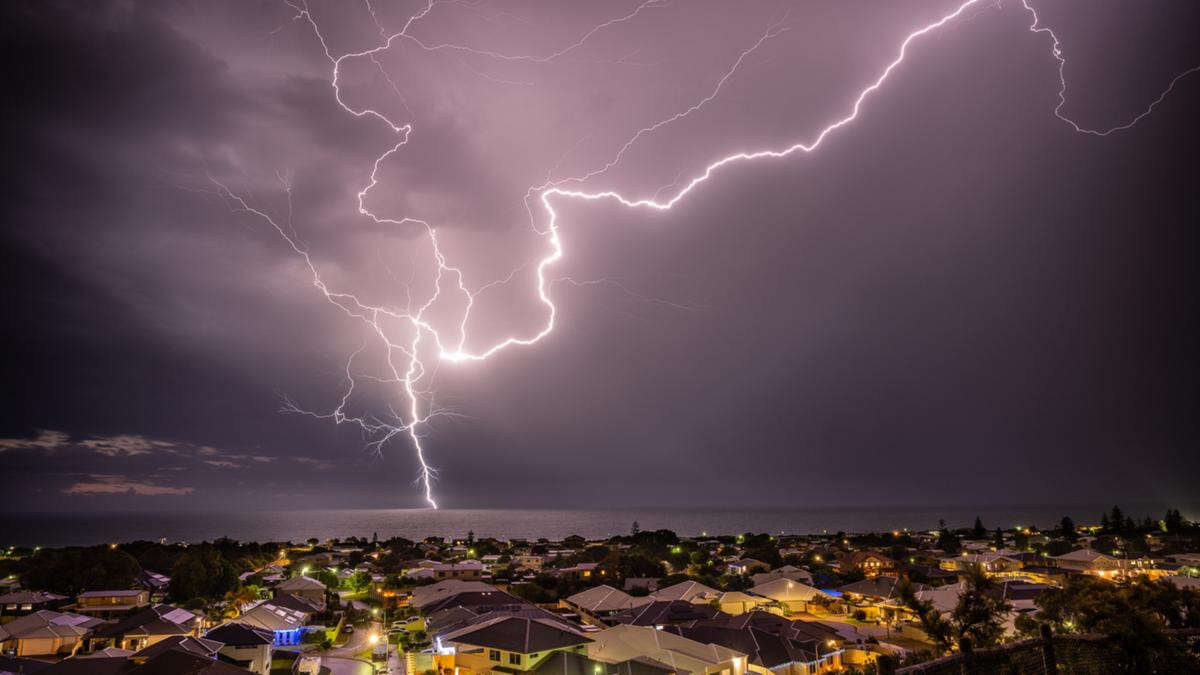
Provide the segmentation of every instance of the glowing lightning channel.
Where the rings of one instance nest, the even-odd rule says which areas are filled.
[[[422,10],[410,17],[401,30],[388,36],[368,0],[367,6],[384,42],[375,48],[334,57],[305,0],[284,0],[312,29],[333,67],[331,83],[337,104],[354,117],[372,117],[384,122],[399,139],[374,161],[368,182],[357,194],[358,212],[379,224],[423,226],[431,242],[436,271],[433,292],[415,312],[410,305],[403,311],[367,304],[353,294],[333,291],[327,286],[307,250],[290,229],[280,226],[269,214],[254,208],[214,178],[209,177],[233,208],[266,220],[307,264],[315,287],[333,304],[353,318],[363,321],[376,335],[383,346],[390,376],[379,381],[399,384],[407,402],[406,415],[393,414],[395,423],[346,414],[355,383],[351,365],[361,349],[350,355],[345,368],[347,387],[335,411],[323,415],[306,411],[285,400],[285,410],[342,423],[353,423],[375,439],[370,445],[377,449],[396,436],[407,433],[416,451],[426,502],[436,509],[431,483],[436,471],[427,463],[420,430],[433,417],[454,414],[433,406],[432,393],[424,385],[432,376],[419,356],[423,338],[431,340],[440,360],[455,363],[483,360],[509,347],[534,345],[554,330],[558,311],[548,291],[556,281],[584,285],[592,283],[550,278],[546,271],[564,257],[559,218],[552,202],[560,198],[590,201],[612,200],[626,207],[667,211],[727,165],[761,159],[777,159],[816,150],[829,135],[856,120],[865,101],[885,84],[892,72],[904,62],[911,43],[961,17],[970,8],[986,0],[968,0],[937,20],[909,33],[900,44],[897,56],[856,96],[847,114],[819,130],[811,140],[776,149],[734,152],[709,164],[666,200],[657,197],[679,181],[657,190],[652,197],[629,198],[613,190],[587,191],[563,187],[582,183],[611,169],[638,140],[696,111],[716,97],[747,56],[766,41],[785,31],[774,22],[757,42],[741,53],[709,94],[681,112],[640,129],[622,145],[610,161],[585,175],[545,183],[526,192],[526,207],[535,195],[546,215],[546,228],[534,230],[546,239],[550,252],[536,262],[536,295],[547,311],[544,326],[530,336],[508,336],[478,351],[467,350],[469,316],[479,294],[495,286],[509,283],[520,269],[471,291],[466,285],[463,269],[450,265],[440,249],[436,229],[426,221],[408,217],[397,219],[378,216],[365,205],[368,195],[378,182],[379,167],[409,141],[413,125],[396,123],[377,109],[352,107],[343,100],[339,83],[341,66],[347,59],[368,58],[383,71],[376,57],[399,39],[406,39],[429,51],[457,51],[502,60],[544,63],[575,51],[600,30],[634,19],[642,10],[665,5],[655,0],[644,1],[631,12],[597,25],[572,44],[545,57],[513,56],[445,43],[429,45],[408,34],[409,29],[432,11],[437,0],[429,0]],[[1065,62],[1057,35],[1041,23],[1029,0],[1021,0],[1021,5],[1033,18],[1028,30],[1050,37],[1052,54],[1057,61],[1060,86],[1053,114],[1077,132],[1101,137],[1133,127],[1166,98],[1180,80],[1200,70],[1200,65],[1178,75],[1151,105],[1127,123],[1104,130],[1086,128],[1060,113],[1066,101]],[[425,318],[425,312],[439,300],[446,278],[453,277],[453,291],[462,295],[466,303],[452,339],[445,339]],[[408,342],[393,342],[381,323],[386,319],[407,321],[414,331]],[[400,89],[383,73],[399,98]]]

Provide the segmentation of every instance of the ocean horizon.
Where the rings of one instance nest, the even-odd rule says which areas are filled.
[[[800,509],[711,510],[658,508],[630,508],[597,510],[495,509],[340,509],[237,511],[165,511],[11,512],[0,514],[0,546],[53,546],[88,545],[145,540],[192,543],[226,537],[242,541],[302,541],[313,536],[322,540],[355,536],[385,539],[397,536],[415,540],[429,536],[462,537],[473,531],[476,536],[503,539],[558,539],[575,533],[593,540],[629,533],[635,520],[642,530],[669,529],[686,536],[765,532],[773,534],[808,534],[879,531],[898,529],[925,530],[936,528],[941,518],[951,527],[970,527],[978,516],[987,528],[1023,526],[1055,527],[1064,515],[1081,525],[1095,522],[1112,504],[985,506],[812,507]],[[1194,505],[1135,503],[1119,505],[1135,519],[1160,518],[1168,507],[1181,509],[1185,516],[1196,520],[1200,512]]]

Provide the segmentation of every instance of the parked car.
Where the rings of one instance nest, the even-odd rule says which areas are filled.
[[[347,635],[352,634],[355,632],[354,626],[350,624],[347,624],[342,627],[342,633]]]

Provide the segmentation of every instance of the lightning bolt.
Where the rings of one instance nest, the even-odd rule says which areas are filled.
[[[429,52],[451,52],[498,60],[545,63],[575,52],[599,32],[635,19],[642,11],[667,5],[659,0],[646,0],[629,12],[594,26],[571,44],[545,56],[510,55],[449,43],[428,44],[408,32],[433,11],[439,0],[429,0],[421,10],[409,17],[400,31],[388,34],[368,0],[363,0],[383,41],[372,49],[335,56],[305,0],[283,0],[295,13],[292,20],[307,22],[332,65],[331,85],[337,105],[355,117],[376,119],[387,126],[398,140],[375,159],[367,182],[357,194],[358,213],[377,224],[423,227],[430,244],[436,270],[432,293],[414,310],[411,292],[405,310],[367,303],[352,293],[331,289],[288,219],[286,228],[267,212],[255,208],[211,175],[216,191],[234,209],[265,220],[306,264],[315,288],[332,304],[350,317],[364,324],[382,347],[386,365],[385,376],[374,380],[397,385],[406,405],[401,413],[392,409],[390,419],[347,413],[355,386],[353,363],[363,348],[351,353],[345,367],[346,387],[338,405],[329,413],[308,412],[285,398],[283,410],[359,427],[371,440],[367,446],[377,451],[398,436],[408,436],[420,467],[417,478],[429,507],[437,508],[431,484],[437,472],[427,461],[422,432],[433,418],[455,414],[435,406],[431,382],[434,372],[422,359],[421,350],[428,342],[436,351],[438,361],[453,363],[483,361],[510,347],[535,345],[554,331],[558,310],[549,293],[554,283],[614,285],[643,300],[659,301],[637,295],[610,279],[579,283],[567,277],[551,278],[547,271],[563,259],[565,252],[560,235],[562,224],[554,203],[560,200],[612,201],[629,208],[667,211],[728,165],[812,153],[833,133],[853,123],[869,98],[882,88],[895,70],[902,65],[913,43],[949,24],[977,5],[995,4],[995,0],[967,0],[940,18],[910,32],[900,43],[896,56],[855,96],[846,113],[818,130],[810,139],[775,148],[740,151],[712,161],[664,199],[658,196],[680,184],[679,178],[646,197],[630,197],[613,190],[590,191],[578,187],[612,169],[638,141],[694,113],[716,98],[748,57],[764,43],[786,31],[779,20],[771,23],[757,41],[742,51],[707,95],[676,113],[641,128],[626,140],[608,162],[582,175],[531,187],[524,198],[534,231],[544,239],[549,251],[536,262],[536,295],[545,312],[544,324],[530,334],[506,336],[481,349],[467,349],[470,315],[480,293],[512,281],[518,270],[473,290],[467,286],[463,269],[450,264],[441,250],[436,229],[424,220],[408,217],[396,219],[377,215],[367,205],[369,193],[377,186],[380,167],[406,145],[413,131],[412,123],[399,123],[375,108],[355,107],[344,100],[340,86],[341,65],[350,59],[368,58],[377,66],[407,111],[401,91],[377,59],[398,40],[406,40]],[[1169,95],[1179,81],[1200,70],[1200,65],[1178,74],[1146,109],[1125,123],[1105,129],[1086,128],[1061,113],[1066,101],[1065,59],[1056,33],[1043,24],[1028,0],[1021,0],[1021,6],[1030,17],[1029,31],[1049,37],[1060,83],[1053,114],[1075,132],[1103,137],[1135,126]],[[465,303],[453,332],[443,335],[425,316],[445,293],[459,294]],[[386,326],[390,320],[408,324],[412,334],[403,340],[392,339]],[[546,226],[538,229],[533,207],[539,206]]]

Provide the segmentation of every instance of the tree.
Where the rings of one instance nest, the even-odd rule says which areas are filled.
[[[1114,533],[1120,534],[1125,530],[1125,518],[1121,510],[1118,506],[1114,505],[1111,510],[1108,518],[1110,527]]]
[[[1178,534],[1185,529],[1185,522],[1179,510],[1175,509],[1168,509],[1164,519],[1163,526],[1166,532],[1170,534]]]
[[[982,539],[987,536],[987,531],[980,518],[977,516],[973,527],[972,534],[974,539]]]
[[[178,602],[198,597],[210,599],[223,597],[225,593],[238,587],[239,583],[237,569],[219,552],[207,544],[190,548],[178,558],[171,572],[170,593]]]
[[[1060,522],[1060,526],[1059,530],[1062,537],[1069,541],[1075,541],[1078,537],[1073,520],[1067,516],[1063,516]]]
[[[937,543],[938,548],[950,554],[955,554],[960,550],[961,544],[958,535],[953,531],[946,529],[941,529]]]
[[[968,638],[974,647],[988,647],[998,644],[1004,633],[1004,620],[1011,607],[1003,598],[997,583],[988,576],[981,565],[973,564],[968,567],[964,582],[964,588],[950,617],[959,638]]]
[[[258,596],[258,588],[253,586],[242,586],[237,589],[229,591],[224,596],[229,612],[228,618],[236,618],[240,616],[242,607],[255,601]]]
[[[631,531],[631,536],[636,537],[640,532],[640,526],[637,520],[632,522]]]
[[[997,584],[989,577],[980,565],[970,565],[967,570],[964,581],[964,587],[956,605],[947,617],[937,610],[930,601],[917,599],[911,581],[903,580],[899,588],[900,599],[914,614],[932,643],[937,654],[947,653],[958,642],[968,639],[973,646],[984,647],[997,644],[1004,633],[1003,621],[1011,607],[997,593]]]
[[[45,590],[72,596],[87,590],[123,589],[132,587],[141,570],[136,560],[125,551],[104,546],[86,548],[46,549],[40,550],[31,557],[24,560],[20,575],[22,585],[27,588]]]
[[[992,545],[994,547],[997,549],[1003,549],[1005,546],[1004,532],[999,528],[996,528],[993,536]]]

